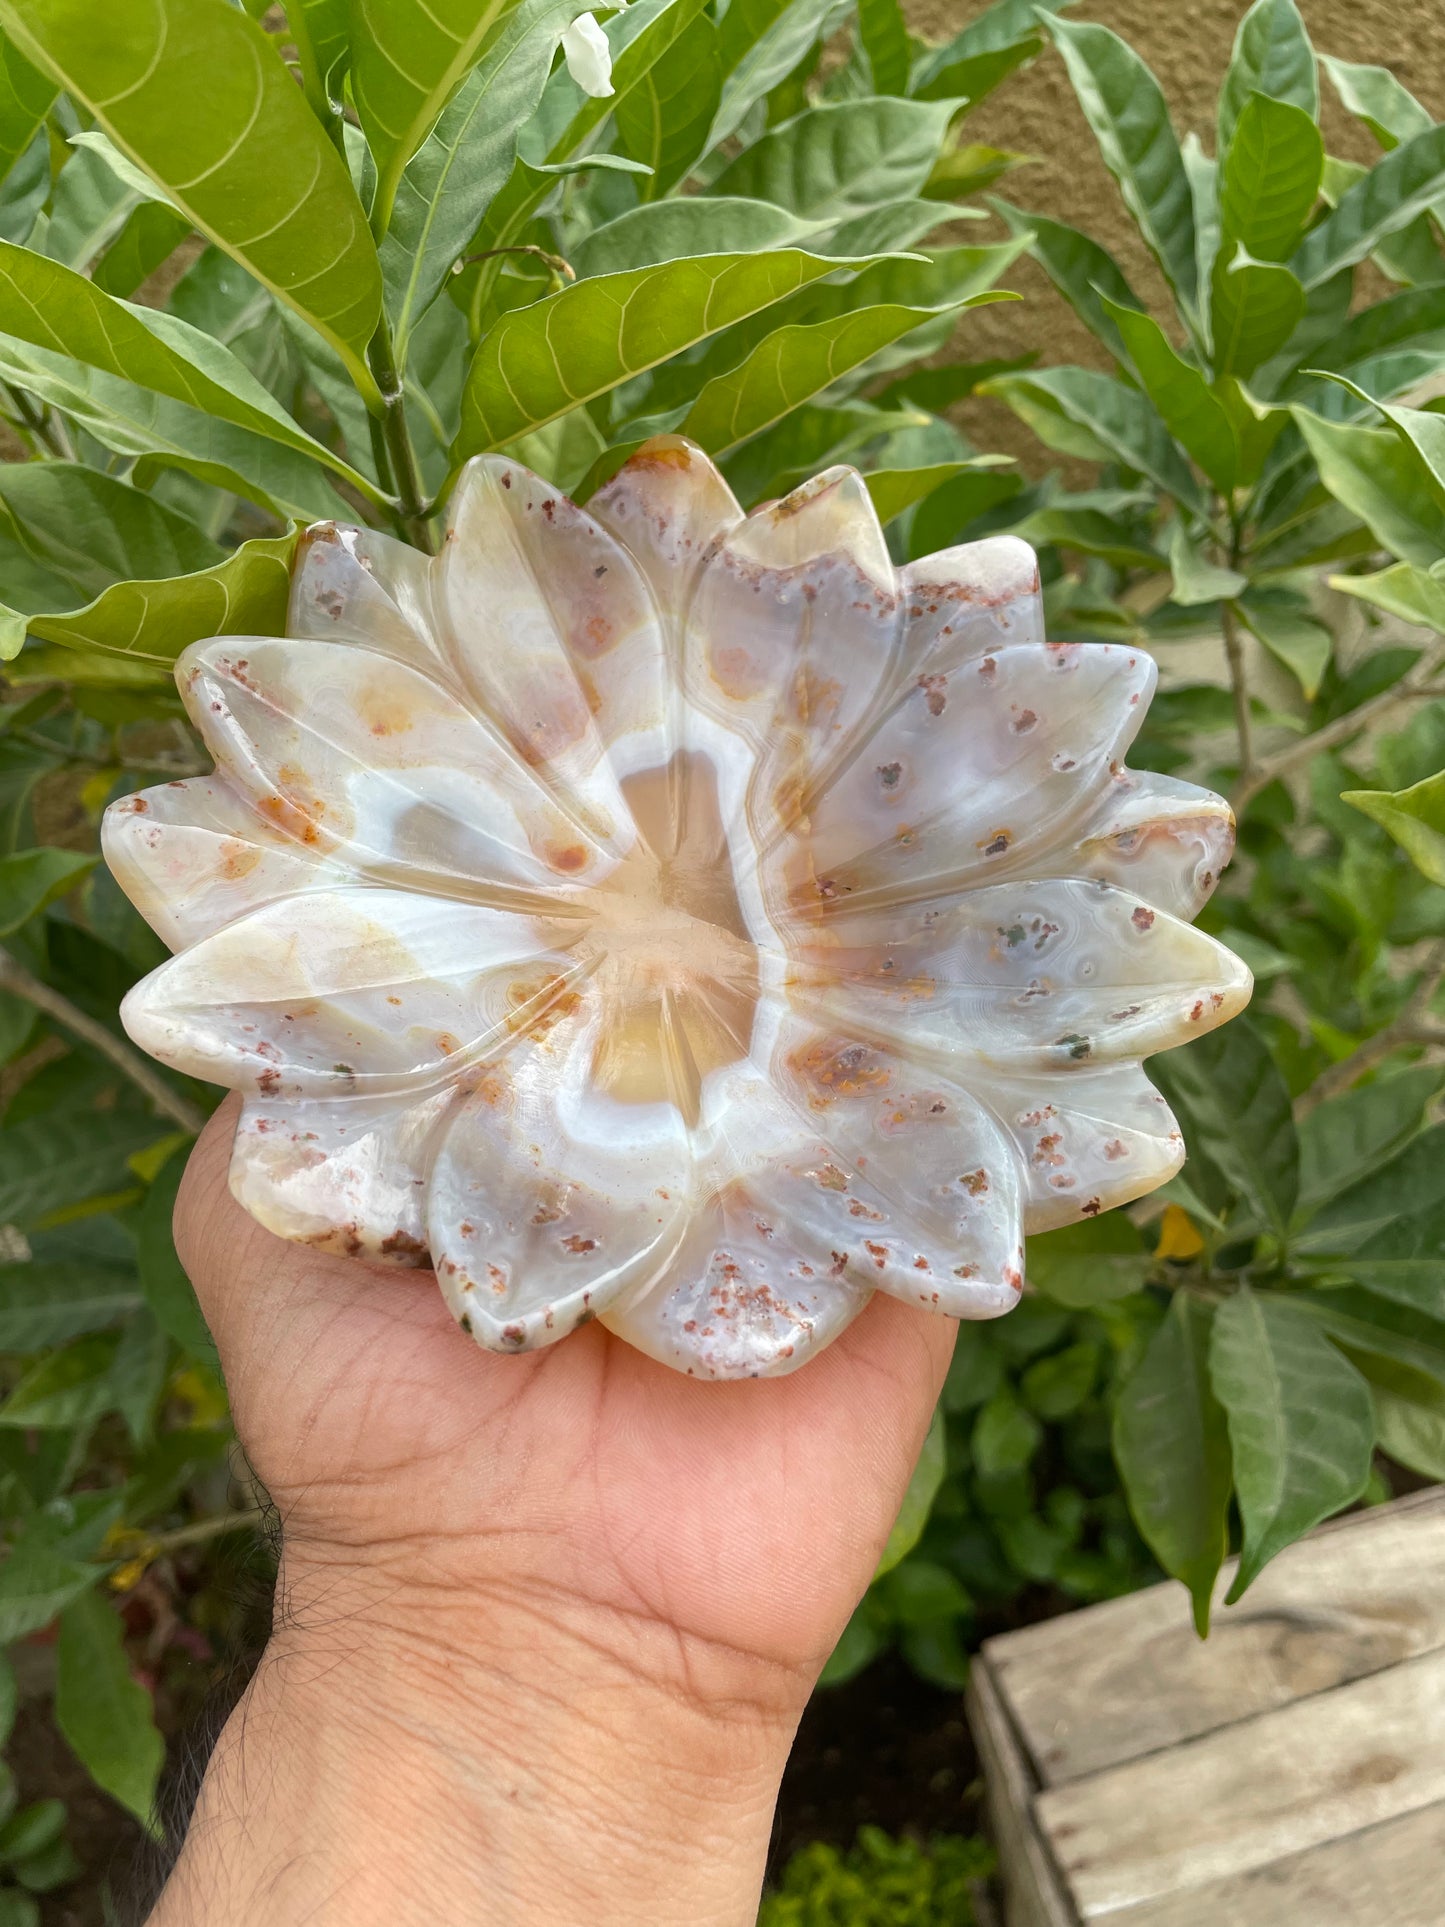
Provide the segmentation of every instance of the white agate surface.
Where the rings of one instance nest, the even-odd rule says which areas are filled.
[[[790,1371],[839,1334],[879,1289],[933,1313],[980,1319],[1008,1311],[1023,1288],[1023,1235],[1095,1215],[1160,1185],[1183,1161],[1182,1138],[1140,1060],[1227,1020],[1249,1000],[1250,973],[1192,923],[1232,850],[1233,820],[1219,797],[1123,763],[1155,684],[1152,660],[1126,646],[1047,643],[1032,551],[996,537],[895,570],[861,478],[840,467],[746,517],[700,450],[666,436],[642,448],[584,511],[504,456],[470,464],[435,560],[375,533],[322,524],[302,540],[286,638],[221,638],[193,645],[177,664],[182,699],[217,764],[213,775],[128,796],[106,813],[104,849],[119,883],[176,954],[125,1000],[129,1035],[166,1064],[245,1094],[230,1178],[237,1199],[278,1235],[376,1262],[434,1266],[448,1306],[479,1343],[508,1352],[549,1344],[591,1317],[679,1371],[718,1379]]]

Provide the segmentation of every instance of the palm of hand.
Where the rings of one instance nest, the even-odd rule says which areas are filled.
[[[679,1377],[593,1325],[540,1354],[503,1358],[479,1350],[457,1330],[428,1274],[392,1274],[283,1243],[261,1229],[231,1200],[224,1181],[235,1114],[227,1103],[196,1148],[177,1209],[177,1242],[220,1349],[241,1438],[284,1523],[288,1555],[373,1570],[404,1593],[463,1602],[497,1596],[664,1628],[678,1652],[694,1642],[807,1674],[821,1666],[869,1576],[901,1501],[952,1347],[954,1326],[880,1298],[829,1350],[792,1378],[707,1386]]]

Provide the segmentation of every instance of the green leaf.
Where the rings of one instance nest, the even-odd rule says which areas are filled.
[[[142,1300],[136,1276],[116,1266],[75,1262],[31,1262],[0,1265],[0,1351],[33,1351],[112,1326],[132,1312]]]
[[[1168,494],[1202,513],[1205,503],[1199,486],[1149,400],[1141,392],[1107,375],[1089,369],[1062,367],[1002,375],[982,384],[980,392],[1001,397],[1049,447],[1094,461],[1115,461],[1150,477]]]
[[[1197,283],[1192,192],[1165,99],[1151,70],[1123,40],[1103,26],[1052,19],[1047,25],[1064,58],[1077,97],[1127,207],[1175,293],[1186,318],[1194,314]]]
[[[166,1135],[170,1128],[164,1121],[133,1111],[67,1112],[58,1109],[0,1129],[0,1222],[28,1228],[57,1208],[128,1189],[134,1181],[126,1163],[129,1156]]]
[[[1024,1371],[1019,1382],[1019,1389],[1028,1407],[1045,1421],[1056,1422],[1078,1411],[1093,1390],[1098,1376],[1099,1348],[1095,1341],[1085,1340],[1035,1360]]]
[[[673,43],[617,105],[614,118],[623,152],[653,171],[641,188],[645,201],[657,198],[686,176],[704,151],[721,97],[723,74],[717,30],[704,14],[686,35]]]
[[[98,1576],[97,1568],[22,1535],[12,1546],[0,1569],[0,1642],[10,1644],[48,1626],[63,1607],[94,1585]]]
[[[133,1678],[125,1652],[123,1626],[118,1614],[97,1591],[91,1591],[66,1606],[61,1614],[56,1660],[55,1719],[65,1739],[97,1784],[147,1826],[151,1826],[155,1789],[165,1755],[164,1741],[156,1727],[150,1694]]]
[[[617,272],[707,253],[740,254],[791,245],[818,231],[818,226],[769,203],[735,197],[676,195],[636,207],[586,234],[569,252],[569,260],[579,278]]]
[[[841,221],[886,204],[917,195],[926,184],[958,103],[869,98],[842,102],[824,102],[773,129],[736,157],[711,184],[713,193],[770,201],[805,219]]]
[[[160,267],[193,232],[187,219],[160,202],[148,201],[133,209],[120,233],[93,266],[90,280],[105,293],[123,299],[133,295],[143,282]]]
[[[1259,590],[1244,596],[1239,603],[1239,612],[1249,630],[1296,678],[1305,697],[1312,701],[1317,695],[1333,654],[1333,633],[1289,596],[1275,596]]]
[[[1408,447],[1418,456],[1422,477],[1439,504],[1445,504],[1445,417],[1430,410],[1406,407],[1376,399],[1345,376],[1330,376],[1333,380],[1379,411]]]
[[[191,575],[115,584],[86,607],[70,613],[32,615],[28,622],[29,633],[110,662],[118,673],[149,667],[163,678],[183,649],[196,640],[224,634],[284,635],[296,533],[284,537],[249,541],[218,565]]]
[[[140,1282],[151,1311],[162,1329],[190,1355],[216,1366],[216,1347],[175,1249],[172,1228],[176,1199],[189,1155],[188,1147],[173,1154],[151,1185],[139,1215],[137,1249]]]
[[[1098,555],[1121,568],[1142,568],[1159,571],[1165,567],[1165,556],[1148,544],[1146,538],[1124,520],[1099,509],[1072,505],[1055,502],[1028,514],[1008,530],[1037,548],[1052,545],[1090,555]]]
[[[1431,1480],[1445,1481],[1445,1415],[1377,1386],[1372,1388],[1378,1448],[1397,1463]]]
[[[1232,257],[1240,246],[1257,262],[1285,262],[1297,246],[1318,197],[1324,158],[1323,140],[1312,116],[1299,107],[1256,93],[1251,96],[1239,117],[1220,175],[1221,244]]]
[[[980,1409],[971,1434],[971,1448],[974,1464],[980,1473],[989,1475],[1019,1470],[1028,1465],[1042,1443],[1043,1430],[1038,1421],[1017,1399],[1010,1389],[1003,1388]]]
[[[1183,1290],[1176,1292],[1143,1357],[1117,1396],[1113,1420],[1113,1449],[1131,1512],[1162,1569],[1189,1588],[1198,1635],[1207,1636],[1213,1590],[1228,1543],[1228,1511],[1233,1482],[1229,1433],[1224,1412],[1210,1379],[1209,1361],[1212,1320],[1209,1308]]]
[[[1445,771],[1398,792],[1355,790],[1344,792],[1341,800],[1378,822],[1407,853],[1415,864],[1432,883],[1445,884]]]
[[[1325,1203],[1296,1241],[1298,1251],[1350,1254],[1367,1247],[1399,1220],[1432,1214],[1445,1198],[1445,1124],[1411,1138],[1402,1151],[1381,1168],[1341,1190]]]
[[[1027,1240],[1026,1273],[1030,1286],[1056,1303],[1080,1310],[1126,1297],[1143,1289],[1154,1262],[1144,1249],[1137,1229],[1122,1212],[1113,1212]]]
[[[1422,1066],[1357,1086],[1315,1105],[1299,1122],[1300,1158],[1300,1205],[1306,1212],[1331,1199],[1401,1148],[1420,1128],[1425,1108],[1445,1081],[1445,1071]]]
[[[56,848],[39,847],[0,857],[0,936],[9,936],[53,901],[70,891],[94,866],[97,860],[94,855]]]
[[[1240,22],[1219,102],[1217,152],[1222,155],[1228,151],[1238,121],[1254,93],[1291,104],[1314,119],[1318,116],[1319,99],[1316,60],[1304,23],[1293,0],[1256,0]]]
[[[1013,72],[1038,52],[1041,44],[1041,15],[1060,11],[1073,0],[1046,0],[1038,6],[1028,0],[996,0],[966,26],[952,41],[923,53],[916,62],[909,91],[919,99],[945,98],[964,99],[974,106]]]
[[[1242,1286],[1215,1314],[1209,1368],[1214,1392],[1227,1413],[1235,1482],[1244,1536],[1239,1568],[1227,1598],[1230,1603],[1239,1598],[1271,1558],[1310,1529],[1357,1498],[1369,1479],[1374,1433],[1373,1407],[1367,1382],[1306,1316],[1281,1297]]]
[[[0,1828],[0,1858],[9,1864],[38,1855],[54,1845],[63,1833],[67,1816],[64,1801],[52,1798],[31,1803],[19,1811]]]
[[[13,1669],[7,1656],[0,1651],[0,1747],[8,1744],[13,1729],[18,1708],[18,1689]],[[6,1836],[12,1834],[13,1820],[0,1830],[0,1854],[3,1854]]]
[[[792,75],[818,41],[835,11],[834,0],[731,0],[723,14],[719,34],[719,52],[724,81],[720,103],[707,139],[710,150],[740,129],[750,110]]]
[[[522,0],[509,9],[476,68],[470,73],[402,174],[381,255],[389,308],[394,319],[396,360],[404,368],[413,327],[443,284],[498,193],[506,186],[515,165],[518,132],[538,107],[562,32],[586,7],[586,0]]]
[[[167,313],[115,300],[79,274],[26,249],[0,242],[0,332],[160,395],[291,449],[338,473],[375,498],[377,491],[348,464],[298,427],[237,356],[205,332]]]
[[[1423,569],[1401,562],[1375,574],[1330,576],[1330,588],[1369,603],[1409,623],[1430,628],[1445,635],[1445,581]]]
[[[1230,256],[1222,248],[1214,263],[1210,287],[1214,368],[1217,375],[1245,378],[1288,343],[1306,309],[1305,291],[1293,272],[1284,266],[1255,262],[1239,248]]]
[[[942,1409],[935,1411],[901,1506],[874,1574],[875,1581],[898,1565],[914,1549],[921,1537],[944,1477],[946,1466],[946,1435]]]
[[[150,496],[97,469],[79,463],[51,460],[0,465],[0,525],[42,562],[74,584],[73,604],[82,605],[119,580],[144,576],[162,576],[205,569],[221,561],[223,553],[201,530]]]
[[[707,382],[681,424],[681,432],[715,455],[723,453],[757,433],[867,361],[889,344],[934,317],[938,309],[891,304],[860,307],[851,314],[780,328],[758,345],[740,366]],[[960,310],[1014,297],[1000,290],[976,293],[957,305]]]
[[[1202,1153],[1259,1212],[1282,1233],[1287,1228],[1298,1194],[1298,1146],[1288,1089],[1261,1036],[1246,1018],[1236,1018],[1229,1024],[1151,1062],[1151,1073],[1173,1108],[1181,1114],[1189,1149]]]
[[[858,0],[858,30],[872,78],[875,93],[882,95],[902,95],[907,93],[912,54],[909,33],[897,0]]]
[[[0,1425],[40,1429],[67,1429],[90,1422],[115,1406],[111,1374],[119,1341],[114,1333],[89,1334],[28,1366],[0,1408]]]
[[[838,267],[838,262],[792,249],[757,254],[706,256],[579,281],[527,308],[506,313],[482,343],[466,381],[457,456],[499,447],[772,304]]]
[[[362,357],[381,312],[381,270],[349,174],[266,35],[239,10],[205,0],[114,0],[98,13],[91,0],[0,0],[0,21],[34,63],[51,73],[121,149],[167,192],[186,216],[322,334],[343,357],[362,392],[379,399]]]
[[[1367,124],[1383,148],[1389,150],[1435,125],[1432,116],[1387,67],[1361,65],[1324,56],[1322,63],[1344,109]]]
[[[57,92],[54,82],[34,67],[8,38],[0,36],[0,181],[4,180],[28,148],[50,109]]]
[[[1389,152],[1341,196],[1333,210],[1308,233],[1290,263],[1306,290],[1319,286],[1341,269],[1365,259],[1387,238],[1400,232],[1445,195],[1445,125],[1431,127]]]
[[[929,496],[938,488],[962,474],[997,465],[998,458],[982,457],[939,463],[913,468],[875,469],[865,473],[864,480],[880,522],[885,525]]]
[[[340,90],[339,81],[350,56],[348,0],[291,0],[286,9],[288,30],[295,44],[307,99],[316,115],[325,123],[331,119]]]
[[[1231,568],[1213,562],[1203,556],[1182,522],[1177,517],[1170,526],[1169,547],[1169,564],[1173,577],[1172,601],[1183,607],[1200,606],[1237,597],[1246,585],[1246,578]]]
[[[991,204],[1015,234],[1031,234],[1030,250],[1088,328],[1120,362],[1129,363],[1129,351],[1106,303],[1141,312],[1145,305],[1134,292],[1114,258],[1090,237],[1067,225],[994,199]]]
[[[1131,307],[1118,305],[1105,295],[1100,298],[1118,333],[1148,395],[1166,429],[1222,493],[1229,493],[1235,484],[1239,452],[1229,415],[1197,367],[1186,362],[1172,347],[1154,318]]]
[[[1399,558],[1426,570],[1445,553],[1445,510],[1435,498],[1423,460],[1417,450],[1391,428],[1372,428],[1332,421],[1296,405],[1290,409],[1330,494],[1367,526],[1384,547]]]

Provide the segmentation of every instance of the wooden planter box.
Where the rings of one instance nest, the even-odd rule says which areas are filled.
[[[990,1814],[1000,1857],[1007,1927],[1075,1927],[1105,1919],[1111,1927],[1441,1927],[1445,1920],[1445,1487],[1330,1524],[1278,1557],[1235,1608],[1218,1607],[1209,1641],[1194,1638],[1183,1588],[1166,1584],[991,1640],[974,1666],[969,1693],[971,1722],[987,1776]]]

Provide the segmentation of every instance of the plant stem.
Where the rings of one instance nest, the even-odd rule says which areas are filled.
[[[1346,1058],[1328,1068],[1295,1102],[1295,1117],[1305,1116],[1322,1102],[1350,1088],[1362,1076],[1382,1062],[1396,1049],[1413,1044],[1433,1045],[1445,1043],[1445,1025],[1435,1026],[1428,1021],[1428,1012],[1445,976],[1445,941],[1435,943],[1426,956],[1419,981],[1396,1017],[1364,1042]]]
[[[1237,613],[1232,602],[1222,603],[1222,627],[1234,707],[1235,722],[1240,754],[1239,778],[1241,787],[1249,781],[1254,769],[1252,725],[1249,709],[1249,693]]]
[[[396,366],[389,326],[383,321],[372,341],[367,357],[382,397],[381,431],[399,505],[400,522],[408,540],[425,554],[434,552],[428,524],[429,509],[425,502],[405,408],[404,389]]]
[[[198,1135],[206,1122],[205,1113],[173,1089],[149,1061],[96,1020],[84,1013],[61,993],[31,974],[8,952],[0,948],[0,989],[24,999],[82,1041],[104,1055],[148,1097],[157,1110],[190,1135]]]
[[[148,1562],[169,1552],[216,1538],[233,1531],[254,1529],[263,1523],[266,1515],[261,1508],[249,1508],[207,1517],[166,1533],[154,1536],[139,1534],[141,1541],[134,1556],[145,1558]]]
[[[485,249],[465,256],[454,264],[452,273],[460,273],[469,265],[490,259],[511,255],[522,255],[536,258],[550,268],[554,274],[570,282],[576,279],[575,271],[563,257],[534,244],[518,244]]]
[[[1400,701],[1434,697],[1445,692],[1429,685],[1445,664],[1445,647],[1421,659],[1400,682],[1316,731],[1295,740],[1274,755],[1255,763],[1247,779],[1242,775],[1230,800],[1237,817],[1262,789],[1303,762],[1346,741]]]

